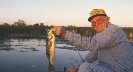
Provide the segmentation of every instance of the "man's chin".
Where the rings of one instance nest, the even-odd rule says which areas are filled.
[[[95,29],[97,33],[99,33],[103,31],[104,30],[99,29]]]

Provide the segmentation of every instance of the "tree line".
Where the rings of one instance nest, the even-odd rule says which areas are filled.
[[[27,25],[25,21],[24,20],[20,20],[19,18],[18,22],[15,22],[12,24],[11,25],[7,23],[1,24],[0,25],[0,36],[10,36],[14,34],[26,36],[30,35],[33,36],[39,36],[37,37],[41,36],[45,36],[46,34],[46,29],[50,29],[50,28],[54,27],[54,25],[48,26],[50,25],[44,25],[44,23],[38,23],[31,25]],[[92,36],[96,34],[96,31],[91,27],[78,27],[71,25],[67,25],[69,26],[62,26],[65,28],[68,30],[69,30],[75,33],[80,34],[84,36],[89,36],[87,37]],[[133,32],[132,34],[133,30],[133,27],[122,27],[122,28],[126,34],[128,38],[129,37],[133,37]]]

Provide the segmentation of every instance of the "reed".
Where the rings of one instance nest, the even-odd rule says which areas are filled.
[[[9,26],[0,25],[0,36],[10,36],[14,34],[28,36],[26,35],[36,36],[40,37],[38,36],[45,36],[46,34],[46,29],[49,29],[53,27],[53,25],[51,26],[46,25],[48,26],[41,26],[43,27],[39,26],[38,27],[32,26],[11,26],[7,25]],[[96,34],[96,31],[91,27],[82,27],[68,26],[64,26],[66,29],[72,31],[74,33],[80,34],[84,36],[88,36],[86,37],[92,36]],[[133,36],[133,27],[122,27],[123,31],[126,33],[127,37],[132,38]]]

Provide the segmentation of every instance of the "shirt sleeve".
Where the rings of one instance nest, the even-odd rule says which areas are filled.
[[[80,65],[84,62],[87,62],[91,63],[97,60],[98,59],[97,55],[98,57],[98,53],[96,49],[95,51],[90,51],[82,61],[81,61],[75,66],[78,71]]]
[[[65,39],[69,40],[70,42],[79,47],[83,49],[90,50],[90,51],[98,49],[102,49],[109,48],[109,45],[110,47],[112,43],[116,40],[118,36],[118,31],[117,33],[118,27],[113,26],[111,27],[112,26],[109,27],[103,31],[97,34],[92,37],[88,37],[82,36],[79,34],[73,33],[69,31],[66,31]]]

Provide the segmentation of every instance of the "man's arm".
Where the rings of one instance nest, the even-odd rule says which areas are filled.
[[[95,50],[109,48],[110,45],[111,47],[111,44],[115,42],[118,43],[117,40],[119,36],[117,35],[121,33],[118,33],[122,31],[121,30],[118,26],[116,26],[113,25],[109,27],[103,31],[97,34],[92,37],[88,37],[82,36],[79,34],[73,33],[69,31],[66,31],[65,38],[66,39],[68,40],[75,45],[83,49],[90,50],[90,51]]]
[[[107,28],[106,28],[101,32],[97,34],[92,37],[88,37],[82,36],[79,34],[74,33],[70,31],[66,30],[62,27],[60,26],[56,26],[52,29],[55,34],[63,37],[67,40],[74,44],[75,45],[83,49],[89,50],[91,51],[96,50],[109,48],[119,43],[120,36],[121,37],[125,36],[125,34],[120,27],[117,26],[112,24],[109,24]]]

